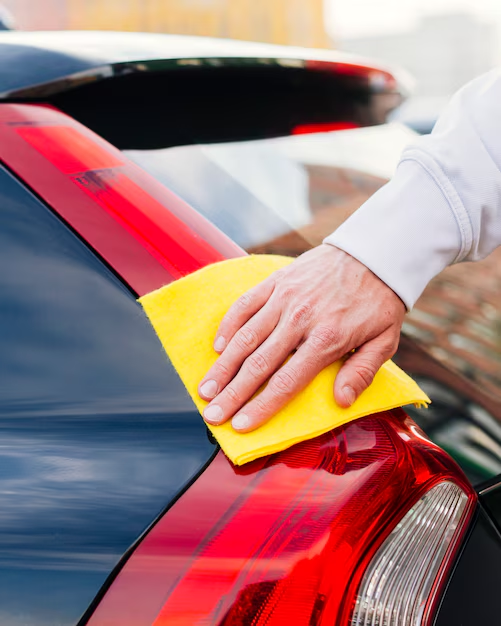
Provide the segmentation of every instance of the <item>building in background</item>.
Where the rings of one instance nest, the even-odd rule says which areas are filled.
[[[416,96],[437,97],[449,96],[465,83],[494,66],[495,58],[495,31],[494,26],[479,20],[473,15],[460,13],[429,16],[425,17],[413,31],[343,40],[340,45],[344,50],[380,59],[406,68],[417,79]]]
[[[337,42],[343,50],[382,60],[407,69],[417,81],[413,98],[406,103],[400,113],[402,120],[409,122],[417,130],[429,128],[451,95],[470,80],[494,67],[496,59],[496,33],[494,25],[486,23],[467,13],[454,13],[439,15],[427,16],[411,31],[349,39]]]
[[[329,40],[325,30],[323,0],[42,0],[6,0],[5,4],[13,13],[20,27],[24,29],[57,29],[61,28],[158,32],[219,37],[316,47],[329,47]]]
[[[1,0],[1,4],[5,6],[12,14],[15,20],[16,27],[22,30],[47,30],[62,29],[66,27],[67,21],[67,0]]]

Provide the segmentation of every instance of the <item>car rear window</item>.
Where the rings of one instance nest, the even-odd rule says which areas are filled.
[[[397,124],[322,133],[296,135],[279,138],[254,141],[183,146],[157,150],[127,150],[126,154],[168,187],[173,190],[249,252],[264,252],[297,255],[318,244],[370,196],[387,181],[394,171],[401,149],[415,137],[413,132]]]
[[[416,139],[415,133],[395,123],[372,127],[292,136],[268,140],[189,146],[147,151],[127,151],[130,157],[191,204],[249,252],[297,255],[320,243],[392,176],[404,147]],[[433,358],[435,377],[427,375],[430,365],[416,367],[419,360],[405,360],[403,368],[417,376],[434,402],[429,411],[413,411],[413,416],[433,439],[453,455],[475,484],[501,473],[501,313],[498,306],[501,289],[501,253],[500,249],[481,263],[456,265],[434,279],[405,321],[404,333],[423,346]],[[458,374],[451,377],[442,366]]]

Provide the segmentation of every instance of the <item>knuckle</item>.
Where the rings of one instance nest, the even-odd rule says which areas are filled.
[[[237,404],[241,404],[241,396],[237,390],[232,386],[227,386],[225,389],[225,394],[231,402]]]
[[[271,278],[273,281],[275,287],[277,286],[284,277],[286,274],[286,268],[282,268],[277,270],[272,274]]]
[[[260,378],[264,374],[269,371],[269,365],[268,361],[264,355],[258,352],[254,352],[251,356],[249,356],[246,362],[246,366],[250,374],[255,378]]]
[[[400,335],[398,333],[395,338],[393,340],[390,346],[388,351],[389,355],[389,358],[393,357],[397,351],[399,346]]]
[[[238,309],[243,310],[245,310],[251,306],[252,302],[252,297],[249,293],[245,293],[239,297],[236,303]]]
[[[261,396],[257,396],[253,401],[255,413],[259,416],[268,415],[270,414],[270,407],[259,397]]]
[[[244,326],[239,330],[235,336],[235,341],[238,347],[245,350],[251,349],[256,346],[258,342],[258,338],[257,334],[255,330],[248,326]]]
[[[328,327],[320,327],[315,329],[308,339],[309,343],[314,349],[322,352],[326,352],[334,347],[339,347],[342,343],[341,338],[341,334],[337,331]]]
[[[368,387],[372,382],[374,378],[376,371],[376,367],[371,363],[362,363],[364,362],[356,364],[354,373],[356,377],[363,386]]]
[[[294,288],[290,286],[288,286],[281,289],[279,294],[282,301],[288,301],[292,299],[296,294],[296,292]]]
[[[252,304],[252,295],[248,293],[245,293],[238,298],[234,304],[230,307],[225,316],[222,323],[233,325],[239,324],[239,321],[247,315],[247,311],[251,308]]]
[[[214,365],[214,371],[216,378],[221,379],[225,379],[229,377],[230,373],[230,372],[227,366],[223,363],[218,360]]]
[[[381,362],[384,362],[389,359],[392,358],[397,351],[399,343],[399,336],[389,338],[381,348],[379,357],[380,355]]]
[[[381,355],[383,362],[387,360],[392,358],[396,352],[398,347],[398,344],[393,343],[389,343],[382,351]]]
[[[269,386],[272,393],[277,396],[282,396],[289,395],[293,392],[296,385],[294,373],[286,370],[281,370],[275,374],[270,381]]]
[[[290,316],[290,321],[293,326],[298,327],[304,326],[308,321],[311,317],[312,309],[311,305],[307,303],[298,305],[294,308]]]
[[[318,352],[312,351],[307,355],[303,356],[300,363],[301,372],[306,374],[311,372],[315,372],[320,369],[330,364],[330,359],[326,359],[324,354]]]

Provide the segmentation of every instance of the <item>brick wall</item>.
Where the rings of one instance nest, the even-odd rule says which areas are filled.
[[[480,263],[463,263],[447,269],[431,282],[411,313],[407,316],[404,327],[405,332],[420,342],[441,362],[448,367],[459,371],[478,385],[495,400],[501,400],[501,248]],[[338,168],[309,166],[308,170],[310,181],[310,204],[312,212],[312,222],[297,232],[287,234],[252,251],[296,255],[321,242],[323,238],[338,226],[386,181],[381,179],[350,170]]]

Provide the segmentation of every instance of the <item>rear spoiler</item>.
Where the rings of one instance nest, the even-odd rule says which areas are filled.
[[[404,74],[397,75],[385,68],[340,53],[225,41],[226,49],[220,56],[187,55],[131,61],[113,61],[54,76],[47,81],[0,93],[0,99],[6,102],[45,103],[58,108],[96,132],[120,149],[152,149],[180,145],[257,139],[288,135],[306,128],[318,128],[365,126],[383,123],[390,112],[403,101],[409,90],[409,83]],[[176,38],[184,43],[194,38]]]

